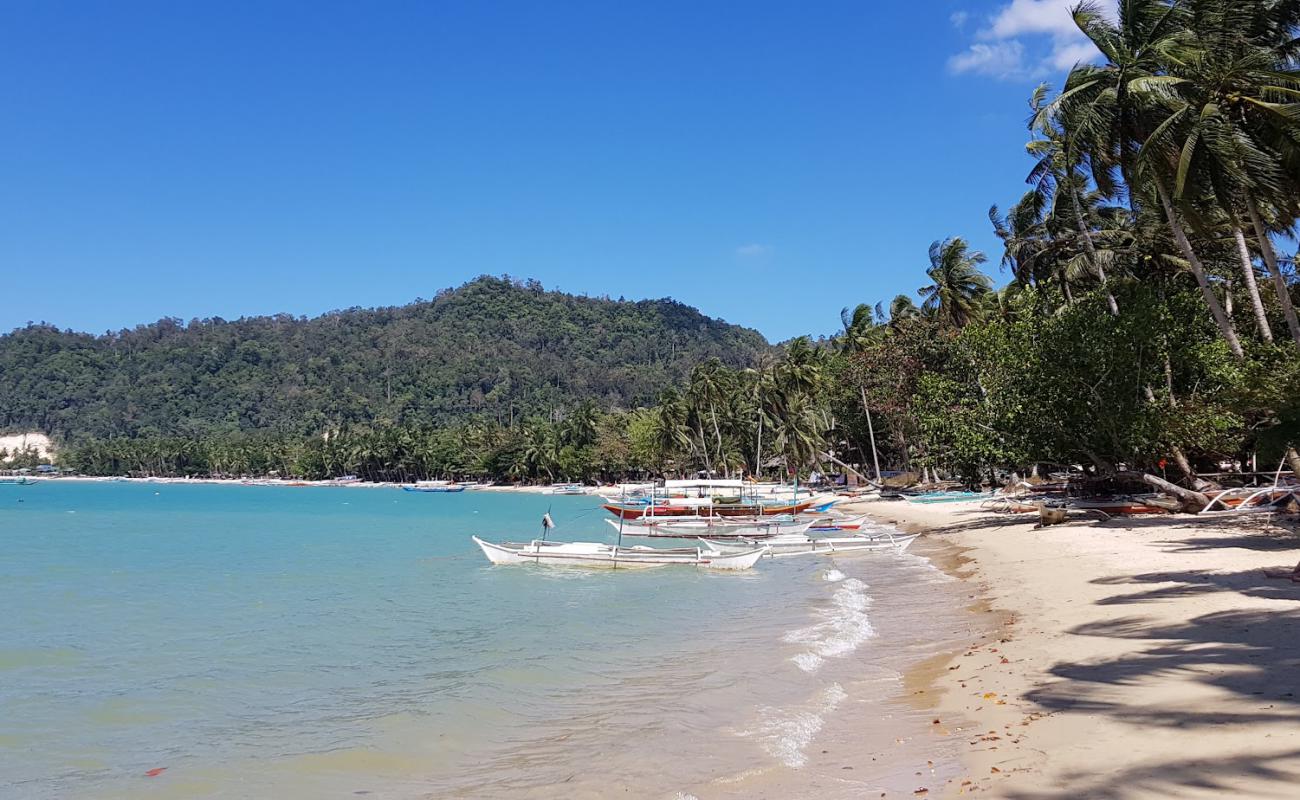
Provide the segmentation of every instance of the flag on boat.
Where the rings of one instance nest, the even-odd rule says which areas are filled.
[[[542,525],[544,529],[552,529],[556,526],[548,511],[544,515],[542,519]]]

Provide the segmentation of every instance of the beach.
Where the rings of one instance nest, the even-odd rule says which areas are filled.
[[[949,567],[980,595],[972,613],[986,615],[994,625],[959,651],[913,669],[907,682],[915,698],[931,710],[933,737],[959,743],[963,773],[937,785],[919,780],[916,791],[933,796],[978,795],[1013,798],[1294,797],[1300,774],[1300,642],[1294,634],[1300,618],[1300,584],[1265,577],[1265,569],[1291,568],[1300,556],[1296,534],[1260,518],[1227,521],[1178,516],[1079,522],[1034,531],[1034,515],[995,515],[971,503],[923,506],[897,502],[861,504],[875,519],[922,531],[956,549]]]

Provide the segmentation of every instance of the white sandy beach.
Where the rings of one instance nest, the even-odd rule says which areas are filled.
[[[900,502],[863,504],[876,519],[919,529],[962,549],[956,572],[982,591],[1001,627],[970,642],[967,650],[916,671],[911,692],[933,708],[932,735],[961,741],[966,775],[935,785],[917,783],[931,796],[980,795],[1013,798],[1288,798],[1297,796],[1300,769],[1300,584],[1264,577],[1265,568],[1292,567],[1300,557],[1300,538],[1261,519],[1223,523],[1180,517],[1085,522],[1032,531],[1036,517],[993,515],[970,503],[923,507]]]

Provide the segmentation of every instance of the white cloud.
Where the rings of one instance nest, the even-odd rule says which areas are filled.
[[[745,258],[759,258],[769,255],[772,251],[772,247],[762,244],[752,243],[737,247],[735,252],[738,257]]]
[[[949,58],[949,70],[956,74],[971,73],[1009,80],[1032,78],[1041,79],[1052,73],[1066,70],[1077,63],[1095,58],[1098,54],[1095,48],[1078,29],[1070,13],[1080,0],[1012,0],[987,18],[987,24],[975,33],[975,40],[966,51]],[[1104,6],[1106,13],[1114,13],[1115,2]]]
[[[1003,42],[972,44],[967,51],[953,56],[949,60],[949,69],[955,74],[973,73],[1001,79],[1014,79],[1025,75],[1024,50],[1023,46],[1019,41],[1012,40]]]
[[[966,11],[956,11],[951,14],[950,18],[951,24],[956,28],[963,29],[970,18],[970,14]]]

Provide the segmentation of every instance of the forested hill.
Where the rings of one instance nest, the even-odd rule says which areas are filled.
[[[589,399],[606,408],[650,403],[662,389],[682,381],[696,363],[715,356],[730,367],[749,366],[771,347],[759,333],[710,318],[673,300],[629,302],[573,296],[505,279],[482,277],[431,300],[398,307],[337,311],[312,319],[281,316],[184,322],[171,319],[100,337],[35,324],[0,337],[0,430],[40,430],[70,442],[87,437],[154,435],[202,435],[239,430],[270,430],[311,435],[343,424],[431,424],[479,413],[502,419],[572,406]]]

